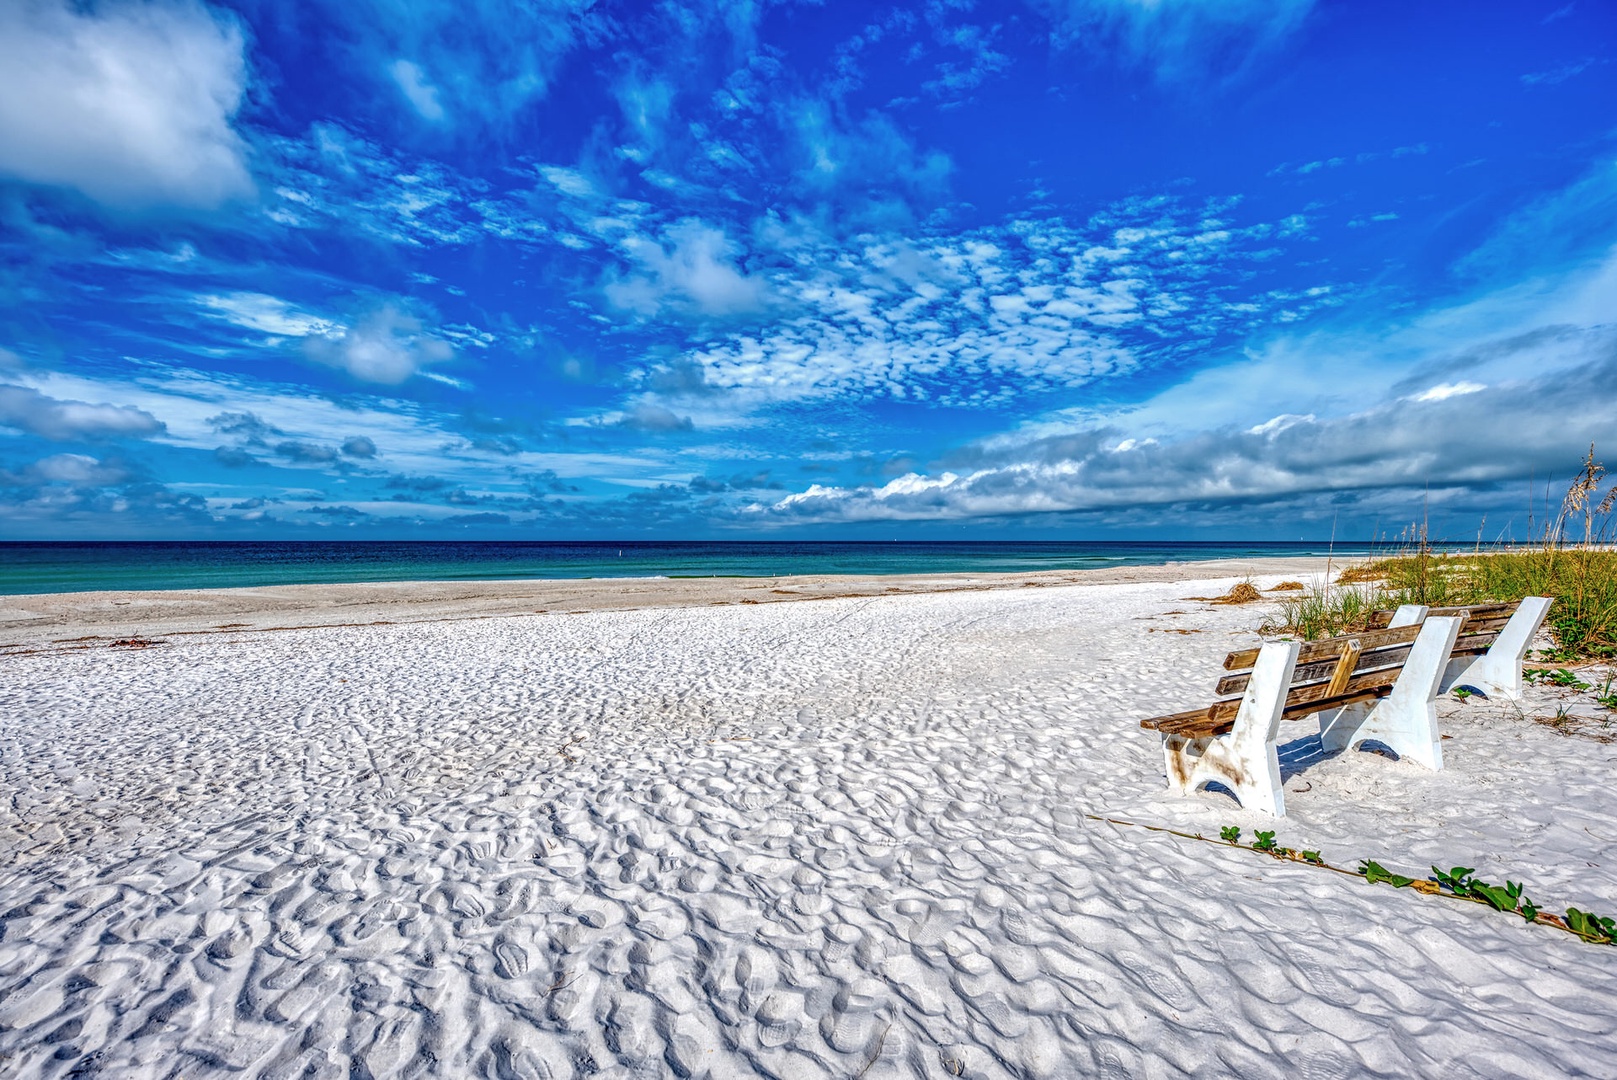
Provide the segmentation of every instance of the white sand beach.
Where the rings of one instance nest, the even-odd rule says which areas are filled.
[[[753,581],[684,601],[546,603],[455,599],[391,620],[361,603],[314,605],[184,597],[7,598],[0,694],[0,1072],[8,1076],[995,1077],[1544,1077],[1617,1075],[1617,951],[1489,910],[1089,816],[1203,832],[1238,824],[1350,868],[1366,857],[1419,878],[1435,863],[1522,882],[1542,907],[1617,913],[1617,745],[1532,722],[1556,710],[1555,690],[1532,688],[1525,706],[1447,699],[1440,704],[1447,768],[1438,774],[1372,753],[1319,754],[1313,720],[1292,724],[1284,754],[1288,817],[1276,823],[1215,793],[1180,799],[1166,792],[1158,740],[1138,719],[1207,702],[1226,650],[1255,643],[1261,607],[1204,604],[1245,575],[1226,576],[934,590],[884,584],[808,602],[740,603]],[[1297,568],[1258,566],[1265,589]],[[111,636],[138,634],[161,645],[113,647]]]

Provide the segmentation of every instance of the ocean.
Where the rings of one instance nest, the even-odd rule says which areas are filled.
[[[237,587],[332,582],[658,577],[769,577],[799,574],[865,574],[1028,571],[1093,568],[1256,556],[1366,556],[1370,544],[1253,542],[841,542],[751,541],[521,542],[242,542],[0,542],[0,595],[105,590],[152,590]]]

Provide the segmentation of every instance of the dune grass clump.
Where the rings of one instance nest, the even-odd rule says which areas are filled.
[[[1260,629],[1261,633],[1292,635],[1309,641],[1367,629],[1371,613],[1386,606],[1383,590],[1374,584],[1359,586],[1333,587],[1326,581],[1316,581],[1305,588],[1300,595],[1281,598],[1279,612],[1267,620]]]

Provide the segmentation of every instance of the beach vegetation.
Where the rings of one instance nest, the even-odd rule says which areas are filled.
[[[1373,612],[1387,605],[1385,590],[1374,584],[1358,586],[1334,587],[1325,582],[1315,581],[1299,595],[1281,598],[1279,611],[1263,624],[1260,631],[1266,634],[1281,634],[1311,640],[1364,630]]]
[[[1597,703],[1609,710],[1617,710],[1617,691],[1613,691],[1613,682],[1617,675],[1617,671],[1608,673],[1604,681],[1594,696]]]
[[[1263,632],[1293,635],[1307,640],[1366,630],[1372,612],[1411,603],[1437,607],[1516,601],[1528,596],[1548,596],[1556,601],[1545,626],[1555,646],[1549,658],[1564,663],[1617,657],[1617,483],[1602,491],[1607,473],[1591,446],[1554,513],[1541,515],[1542,525],[1535,525],[1530,513],[1527,543],[1477,544],[1468,551],[1443,551],[1432,543],[1426,523],[1406,527],[1384,554],[1314,583],[1300,595],[1281,599],[1279,610],[1262,628]]]
[[[1543,668],[1526,668],[1523,673],[1524,679],[1530,683],[1543,684],[1580,691],[1591,689],[1591,685],[1577,677],[1573,672],[1564,668],[1547,669]]]
[[[1374,860],[1362,860],[1359,872],[1366,878],[1367,882],[1372,884],[1385,883],[1401,888],[1414,884],[1415,878],[1398,875],[1387,870]]]
[[[1529,924],[1547,926],[1575,935],[1592,944],[1617,945],[1617,918],[1600,916],[1570,906],[1563,917],[1545,910],[1526,896],[1524,885],[1507,879],[1503,887],[1475,878],[1475,868],[1456,866],[1445,872],[1434,865],[1429,879],[1398,874],[1372,859],[1362,859],[1356,871],[1330,864],[1317,850],[1298,850],[1278,844],[1274,830],[1256,831],[1254,840],[1246,845],[1239,842],[1243,831],[1237,826],[1220,827],[1218,841],[1198,833],[1086,813],[1088,819],[1208,843],[1219,842],[1253,851],[1277,860],[1302,863],[1324,871],[1363,879],[1368,884],[1383,884],[1431,896],[1444,897],[1487,906],[1501,912],[1519,915]]]

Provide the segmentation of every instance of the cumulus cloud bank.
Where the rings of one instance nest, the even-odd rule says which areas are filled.
[[[842,487],[817,484],[750,513],[788,521],[946,520],[1009,517],[1048,512],[1081,513],[1179,505],[1234,505],[1431,486],[1475,489],[1517,478],[1530,468],[1545,476],[1567,469],[1566,445],[1609,436],[1609,419],[1617,410],[1617,358],[1607,358],[1564,373],[1551,385],[1515,383],[1401,398],[1339,418],[1287,415],[1248,429],[1229,428],[1191,433],[1179,439],[1135,439],[1114,428],[1095,428],[1020,440],[1005,438],[964,448],[937,475],[907,474],[882,485]]]
[[[136,407],[54,399],[28,387],[0,384],[0,424],[54,441],[93,440],[123,437],[147,437],[160,433],[165,426],[149,413]]]
[[[253,192],[245,142],[231,124],[246,92],[248,78],[241,31],[235,21],[194,0],[160,0],[151,3],[117,2],[88,6],[60,0],[14,0],[0,5],[0,175],[31,183],[72,189],[119,211],[169,207],[208,209]]]

